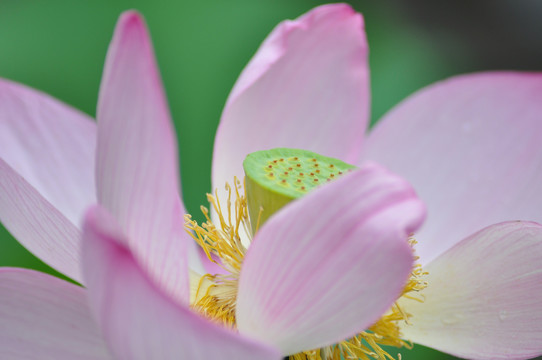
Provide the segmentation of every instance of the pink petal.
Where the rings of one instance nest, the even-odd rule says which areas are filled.
[[[237,81],[227,102],[215,140],[213,167],[213,189],[222,189],[226,182],[232,183],[234,176],[243,177],[242,162],[247,154],[259,150],[280,147],[302,148],[353,163],[358,159],[369,113],[369,98],[367,56],[368,52],[362,17],[345,4],[332,4],[318,7],[294,21],[286,21],[278,25],[264,42]]]
[[[179,183],[176,141],[165,96],[148,34],[143,20],[137,12],[129,11],[120,16],[108,53],[99,96],[98,115],[97,183],[99,202],[113,214],[129,238],[130,246],[145,269],[157,283],[178,299],[188,302],[187,247],[190,243],[183,228],[185,210],[179,196]]]
[[[96,201],[94,177],[94,156],[96,136],[96,127],[91,118],[40,92],[0,78],[0,185],[2,189],[0,196],[0,218],[4,224],[17,239],[34,254],[53,267],[76,280],[80,281],[78,259],[79,233],[78,226],[85,208]]]
[[[418,251],[425,264],[462,239],[483,227],[498,222],[516,219],[540,221],[540,200],[542,196],[542,124],[539,117],[542,112],[542,74],[526,73],[485,73],[457,77],[429,87],[409,98],[389,113],[370,134],[364,156],[382,163],[411,182],[422,199],[427,202],[429,216],[426,225],[417,236],[419,243]]]
[[[412,252],[406,241],[409,233],[417,229],[424,217],[424,207],[405,181],[376,165],[368,165],[292,203],[269,219],[256,236],[244,260],[239,284],[237,319],[239,331],[275,345],[286,355],[335,343],[362,331],[376,321],[394,302],[404,286],[413,262]]]
[[[0,217],[10,232],[15,236],[37,256],[58,270],[77,281],[81,281],[78,256],[80,232],[60,211],[43,198],[39,192],[7,164],[4,160],[0,159]]]
[[[402,331],[406,337],[414,341],[461,357],[472,359],[527,359],[542,355],[542,262],[542,226],[536,223],[516,221],[492,225],[463,240],[427,265],[429,286],[422,292],[426,299],[424,303],[409,301],[403,303],[406,311],[412,314],[412,326],[405,326]]]
[[[87,360],[112,359],[102,339],[90,314],[84,289],[54,277],[30,270],[9,268],[0,268],[0,359],[48,360]]]
[[[89,298],[101,328],[109,344],[117,359],[158,359],[162,360],[173,359],[237,359],[241,360],[264,359],[281,359],[276,351],[246,339],[230,331],[214,325],[192,312],[187,308],[174,302],[158,290],[142,271],[129,251],[123,244],[125,242],[115,221],[103,208],[97,207],[90,210],[85,221],[83,241],[83,271],[88,284]]]

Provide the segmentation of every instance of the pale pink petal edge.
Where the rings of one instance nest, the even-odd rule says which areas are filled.
[[[402,326],[405,337],[414,341],[463,358],[488,360],[505,359],[528,359],[542,355],[542,262],[542,225],[532,222],[512,221],[489,226],[463,240],[428,264],[425,268],[429,273],[427,278],[428,286],[422,293],[425,298],[424,303],[402,300],[404,310],[412,314],[411,326]]]

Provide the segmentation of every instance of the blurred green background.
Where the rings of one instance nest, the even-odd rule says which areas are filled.
[[[205,194],[210,188],[210,172],[213,138],[225,100],[238,75],[268,33],[281,20],[294,18],[313,7],[324,2],[304,0],[271,0],[131,1],[5,0],[0,3],[0,76],[20,82],[44,91],[94,116],[103,62],[116,20],[121,11],[132,8],[139,10],[147,17],[179,139],[184,199],[190,212],[199,214],[199,205],[205,203]],[[352,5],[365,16],[370,52],[373,123],[408,94],[435,81],[460,73],[494,69],[541,70],[542,29],[539,21],[542,10],[540,1],[446,1],[413,0],[408,1],[350,1]],[[0,265],[33,268],[59,275],[23,249],[2,226],[0,230]],[[454,359],[449,356],[416,345],[413,351],[402,351],[403,359]]]

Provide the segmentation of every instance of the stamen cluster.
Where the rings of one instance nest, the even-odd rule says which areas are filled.
[[[187,231],[202,248],[211,262],[220,266],[225,270],[225,274],[193,276],[193,293],[191,301],[192,307],[203,315],[216,322],[234,329],[236,325],[235,312],[238,280],[244,256],[247,248],[242,242],[241,231],[250,235],[250,222],[247,207],[246,195],[239,180],[235,179],[233,188],[226,184],[228,195],[226,209],[222,208],[216,192],[214,196],[208,193],[207,197],[217,216],[219,227],[215,226],[209,215],[209,210],[202,205],[201,209],[207,221],[200,225],[187,214],[185,218]],[[399,326],[400,321],[409,324],[410,316],[396,301],[389,311],[370,327],[351,338],[334,345],[303,352],[289,356],[289,360],[324,360],[361,359],[394,360],[394,357],[384,350],[381,346],[388,346],[412,348],[412,343],[402,339]],[[409,279],[402,292],[401,297],[424,302],[423,296],[418,293],[428,285],[424,279],[426,274],[418,263],[413,268]],[[415,239],[411,236],[408,240],[414,252]],[[232,192],[235,197],[232,203]]]
[[[235,198],[232,205],[232,187],[227,183],[225,188],[228,194],[225,213],[222,208],[217,192],[213,195],[207,193],[207,198],[216,213],[219,223],[217,228],[209,216],[209,210],[202,206],[201,210],[207,220],[200,225],[192,219],[190,215],[185,215],[185,227],[187,231],[205,252],[209,260],[225,269],[225,274],[207,274],[196,279],[198,275],[192,274],[191,285],[193,286],[191,303],[193,308],[212,320],[235,329],[235,311],[237,292],[237,286],[243,258],[247,250],[241,239],[241,231],[250,235],[250,223],[248,214],[246,198],[241,191],[242,187],[239,180],[234,178],[234,194]]]

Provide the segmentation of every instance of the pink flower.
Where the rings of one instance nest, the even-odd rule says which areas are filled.
[[[34,90],[4,80],[0,82],[0,219],[27,249],[61,272],[85,285],[85,289],[35,271],[5,268],[0,270],[0,352],[1,358],[86,359],[271,359],[337,343],[371,326],[396,302],[412,269],[413,258],[405,237],[415,230],[421,263],[429,273],[424,303],[400,299],[413,324],[401,326],[405,338],[463,357],[486,359],[523,359],[542,354],[542,233],[537,210],[542,188],[541,74],[492,73],[463,76],[426,88],[393,109],[366,138],[369,100],[367,54],[362,18],[344,4],[319,7],[298,19],[279,24],[240,76],[227,102],[216,139],[213,166],[213,186],[222,188],[225,182],[242,175],[241,162],[250,151],[279,147],[303,148],[362,166],[354,171],[283,208],[260,229],[244,259],[237,296],[237,333],[210,323],[188,308],[190,294],[188,262],[197,263],[192,243],[183,228],[184,207],[179,195],[177,151],[166,102],[146,28],[138,14],[129,11],[120,18],[106,61],[97,112],[98,127],[88,117]],[[382,164],[408,179],[429,207],[427,226],[417,230],[425,214],[422,205],[407,182],[373,162]],[[78,224],[88,206],[98,202],[86,214],[82,229]]]

